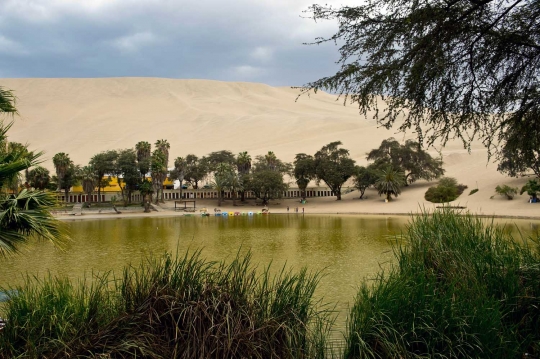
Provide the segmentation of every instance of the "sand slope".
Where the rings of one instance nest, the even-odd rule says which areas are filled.
[[[15,91],[20,115],[10,133],[10,140],[28,143],[32,149],[44,150],[46,154],[45,166],[52,169],[51,157],[58,152],[67,152],[77,164],[87,164],[92,155],[104,150],[132,147],[139,141],[145,140],[153,143],[159,139],[167,139],[171,144],[171,159],[191,153],[204,155],[212,151],[227,149],[234,152],[249,151],[252,156],[272,150],[283,160],[292,161],[296,153],[304,152],[311,154],[330,141],[340,140],[359,164],[366,164],[365,153],[378,146],[383,139],[393,136],[399,139],[415,138],[413,133],[405,135],[379,128],[373,120],[359,116],[357,106],[345,106],[332,95],[321,93],[314,96],[304,96],[295,102],[298,90],[272,87],[264,84],[226,82],[203,80],[181,80],[146,78],[109,78],[105,79],[0,79],[0,85]],[[527,204],[525,194],[512,202],[499,198],[490,199],[497,184],[523,185],[526,179],[510,179],[498,173],[495,164],[488,163],[486,152],[480,145],[475,145],[469,155],[459,143],[451,143],[442,151],[447,173],[470,187],[458,201],[473,211],[488,214],[531,216],[540,215],[540,205]],[[410,187],[394,203],[386,204],[372,191],[365,201],[352,200],[356,193],[346,195],[342,205],[330,200],[318,201],[319,205],[334,212],[369,212],[386,213],[415,211],[422,205],[433,206],[423,201],[423,195],[429,185],[421,182]],[[467,197],[469,190],[478,186],[480,192]]]

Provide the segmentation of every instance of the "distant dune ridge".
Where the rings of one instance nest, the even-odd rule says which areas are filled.
[[[342,99],[336,101],[336,96],[322,93],[301,96],[296,102],[299,90],[256,83],[226,82],[207,80],[186,80],[151,78],[101,78],[97,79],[0,79],[0,85],[13,90],[18,99],[17,105],[20,114],[9,134],[11,140],[30,144],[30,149],[45,150],[45,166],[53,170],[51,158],[57,152],[67,152],[76,164],[86,165],[92,155],[105,150],[133,147],[139,141],[147,141],[153,144],[157,139],[167,139],[171,145],[170,154],[171,159],[191,153],[201,156],[213,151],[226,149],[234,152],[247,151],[253,156],[272,150],[281,160],[292,161],[296,153],[312,154],[329,142],[340,140],[359,164],[366,164],[365,154],[386,138],[393,137],[402,140],[415,137],[414,133],[404,134],[378,127],[372,116],[361,116],[356,105],[343,105]],[[540,205],[527,204],[525,195],[510,201],[496,197],[490,200],[497,184],[520,186],[527,180],[507,178],[496,171],[496,164],[488,163],[486,150],[476,143],[469,154],[458,141],[447,145],[442,151],[447,176],[457,177],[459,182],[468,185],[469,189],[456,201],[474,211],[489,214],[529,216],[540,216]],[[423,205],[433,207],[422,198],[429,184],[421,181],[407,189],[394,203],[386,204],[372,191],[368,192],[368,201],[348,201],[358,194],[353,193],[344,197],[348,203],[342,211],[377,212],[411,212]],[[478,185],[479,192],[470,197],[466,195]],[[367,207],[354,210],[358,206]]]

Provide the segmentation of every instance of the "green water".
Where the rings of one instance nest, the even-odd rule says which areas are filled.
[[[324,270],[325,275],[320,284],[317,296],[337,305],[336,309],[340,312],[341,328],[344,323],[344,315],[361,282],[372,277],[381,269],[393,262],[392,243],[408,222],[408,217],[365,216],[291,215],[271,215],[248,217],[193,217],[81,220],[67,222],[73,240],[63,252],[56,249],[49,243],[37,243],[25,249],[22,254],[2,260],[3,264],[0,268],[0,286],[12,286],[23,283],[23,274],[42,276],[49,271],[53,274],[75,278],[101,271],[118,270],[129,263],[136,264],[145,256],[151,254],[161,254],[166,251],[183,253],[202,248],[203,257],[213,260],[231,259],[239,252],[252,251],[254,263],[266,267],[270,262],[276,271],[286,264],[295,270],[305,266],[314,271]],[[519,231],[526,235],[538,231],[539,221],[514,220],[506,227],[516,233]],[[497,220],[497,224],[509,221]]]

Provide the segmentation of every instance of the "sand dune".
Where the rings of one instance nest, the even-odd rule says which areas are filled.
[[[31,149],[45,150],[46,154],[45,166],[52,169],[51,157],[58,152],[67,152],[77,164],[87,164],[92,155],[104,150],[132,147],[139,141],[145,140],[153,143],[159,139],[167,139],[171,144],[171,158],[192,153],[202,156],[212,151],[227,149],[234,152],[247,151],[253,156],[272,150],[283,160],[292,161],[296,153],[303,152],[312,154],[330,141],[340,140],[359,164],[366,164],[365,153],[378,146],[383,139],[393,136],[401,140],[414,137],[413,133],[405,135],[377,127],[373,120],[359,115],[357,106],[345,106],[332,95],[321,93],[296,99],[299,90],[272,87],[265,84],[225,82],[205,80],[181,80],[146,78],[107,78],[103,79],[0,79],[0,85],[13,90],[18,98],[17,106],[20,112],[10,133],[11,140],[30,144]],[[479,145],[474,145],[470,154],[464,150],[461,143],[449,143],[442,152],[448,175],[469,186],[469,190],[478,186],[479,192],[467,197],[468,191],[457,200],[473,211],[487,214],[533,216],[540,215],[540,205],[529,205],[525,195],[509,201],[497,197],[490,199],[497,184],[522,185],[527,179],[512,179],[497,173],[495,164],[488,163],[486,151]],[[372,191],[366,201],[352,200],[356,193],[348,194],[341,205],[328,199],[316,202],[333,212],[360,212],[391,213],[416,211],[422,205],[433,206],[423,201],[423,195],[429,184],[420,182],[408,188],[394,203],[386,204]]]

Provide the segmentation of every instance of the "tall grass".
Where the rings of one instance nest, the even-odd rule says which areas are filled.
[[[351,309],[346,338],[345,358],[519,358],[540,356],[540,263],[537,254],[526,245],[516,242],[501,228],[485,224],[478,218],[468,215],[462,216],[445,210],[431,214],[425,213],[413,218],[404,235],[407,243],[396,248],[397,265],[387,273],[381,273],[372,286],[363,285]]]
[[[160,258],[150,258],[137,267],[126,268],[120,278],[113,279],[111,275],[105,275],[93,281],[75,283],[50,277],[43,280],[29,279],[6,304],[5,315],[8,324],[0,335],[0,357],[5,358],[63,358],[67,357],[140,358],[321,358],[325,356],[327,332],[331,323],[331,312],[313,300],[313,294],[321,275],[301,270],[298,274],[283,270],[276,275],[271,275],[268,267],[261,275],[251,264],[251,256],[238,257],[228,264],[204,261],[198,253],[177,258],[167,255]]]

